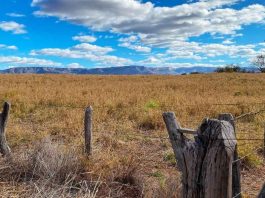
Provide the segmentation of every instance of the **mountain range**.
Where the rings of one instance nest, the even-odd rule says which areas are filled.
[[[178,68],[166,67],[156,67],[134,66],[123,66],[121,67],[117,67],[95,68],[90,69],[82,68],[66,68],[44,67],[16,67],[3,70],[0,70],[0,73],[7,74],[74,74],[83,75],[87,74],[102,75],[177,75],[187,73],[205,73],[214,72],[216,68],[214,67],[182,67]]]

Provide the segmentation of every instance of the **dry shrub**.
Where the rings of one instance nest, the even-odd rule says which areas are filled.
[[[67,180],[64,185],[52,185],[52,186],[48,183],[44,181],[40,181],[33,183],[34,188],[33,191],[32,195],[29,197],[36,198],[42,197],[45,198],[55,198],[59,197],[70,198],[74,197],[83,198],[95,198],[98,190],[99,184],[100,183],[93,183],[94,187],[91,187],[91,185],[90,181],[87,181],[79,182],[79,185],[74,184],[72,180],[70,178],[68,182]]]
[[[37,143],[31,151],[23,153],[13,156],[12,160],[6,162],[10,167],[9,172],[5,172],[5,174],[1,174],[1,179],[11,182],[20,182],[27,183],[30,189],[29,193],[26,197],[55,197],[77,197],[92,198],[96,196],[100,182],[98,181],[86,180],[82,180],[81,173],[82,175],[82,168],[77,150],[72,148],[68,149],[58,143],[54,143],[48,138],[47,138]]]
[[[52,143],[50,139],[46,138],[36,145],[33,153],[31,157],[33,167],[31,167],[33,175],[41,179],[48,179],[58,183],[64,182],[70,177],[77,174],[81,169],[78,156],[75,149],[66,149],[60,148],[60,145]]]

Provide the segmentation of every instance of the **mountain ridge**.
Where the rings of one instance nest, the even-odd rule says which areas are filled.
[[[74,74],[83,75],[87,74],[102,75],[177,75],[185,73],[192,73],[196,72],[203,73],[208,73],[216,71],[216,67],[202,67],[198,66],[194,67],[181,67],[177,68],[165,67],[152,67],[138,66],[131,66],[108,67],[104,68],[90,68],[92,69],[84,68],[66,68],[44,67],[16,67],[3,70],[0,70],[0,73],[5,74]]]

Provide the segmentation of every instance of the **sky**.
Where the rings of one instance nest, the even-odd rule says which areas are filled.
[[[219,67],[228,64],[237,64],[243,67],[249,67],[255,56],[265,53],[265,0],[126,0],[0,0],[0,70],[12,67],[40,66],[78,68],[88,68],[136,65],[154,67],[176,67],[210,66]]]

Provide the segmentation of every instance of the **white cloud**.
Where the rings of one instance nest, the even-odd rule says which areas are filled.
[[[193,56],[214,57],[221,56],[238,57],[247,58],[256,55],[257,51],[256,49],[256,45],[235,45],[229,44],[231,45],[217,44],[214,43],[210,44],[205,44],[193,42],[179,41],[174,43],[174,47],[169,48],[166,53],[167,55],[174,56],[182,57],[183,58],[185,54],[188,58],[192,58]]]
[[[128,43],[136,42],[138,39],[138,37],[134,35],[131,35],[131,36],[123,38],[120,38],[119,41],[122,42],[130,42]]]
[[[92,43],[96,41],[98,39],[96,37],[88,35],[78,35],[80,36],[75,36],[74,35],[73,40],[79,41],[85,43]]]
[[[69,68],[84,68],[84,66],[79,64],[80,63],[71,63],[66,66]]]
[[[12,17],[17,17],[18,18],[25,17],[25,15],[17,13],[8,13],[5,15]]]
[[[119,46],[128,48],[129,49],[135,50],[135,51],[148,53],[151,52],[151,48],[139,45],[135,45],[131,43],[127,42],[122,42],[124,43],[119,44]]]
[[[66,57],[70,58],[91,60],[97,62],[109,64],[118,62],[120,64],[140,64],[173,65],[173,61],[180,59],[192,59],[204,65],[203,61],[215,57],[227,56],[229,58],[250,58],[254,56],[259,52],[257,45],[238,45],[233,42],[233,38],[243,35],[237,32],[249,24],[264,24],[265,20],[265,5],[254,4],[250,2],[245,7],[231,8],[230,6],[243,0],[211,0],[189,1],[189,4],[178,5],[171,7],[164,7],[156,6],[151,2],[144,3],[140,0],[85,0],[33,0],[32,5],[39,7],[39,11],[34,13],[39,16],[54,16],[62,20],[81,25],[96,31],[109,31],[120,36],[121,33],[124,37],[118,40],[118,45],[139,52],[149,53],[149,57],[145,61],[136,62],[107,54],[114,50],[110,47],[102,47],[90,44],[96,41],[95,37],[87,35],[79,35],[72,38],[82,43],[67,49],[49,48],[30,52],[33,55],[45,55]],[[206,32],[214,38],[222,39],[221,43],[205,43],[189,42],[189,38],[204,35]],[[157,47],[165,50],[166,54],[151,54],[152,49]],[[259,47],[263,46],[262,42]]]
[[[234,44],[234,42],[232,40],[228,39],[225,40],[221,43],[229,45],[230,44]]]
[[[199,63],[181,62],[166,62],[162,59],[154,56],[151,56],[146,59],[136,62],[135,64],[146,66],[166,67],[176,68],[183,67],[216,67],[223,66],[219,64],[203,63]]]
[[[216,34],[225,34],[236,35],[236,31],[241,29],[245,25],[256,23],[264,23],[265,17],[265,6],[256,4],[239,9],[232,9],[227,7],[240,1],[241,0],[205,0],[188,4],[184,4],[171,7],[159,7],[149,2],[145,3],[137,0],[128,0],[124,1],[116,0],[85,0],[87,1],[79,0],[33,0],[32,6],[37,6],[41,9],[34,14],[44,16],[55,16],[63,20],[82,25],[100,31],[108,30],[112,32],[130,34],[132,33],[140,35],[143,43],[147,45],[165,47],[172,46],[173,41],[186,39],[193,36],[199,36],[205,33]]]
[[[96,45],[92,45],[87,43],[81,43],[83,44],[76,45],[70,48],[65,49],[55,48],[47,48],[39,50],[32,50],[29,54],[34,56],[38,55],[55,56],[60,57],[76,59],[84,59],[96,62],[102,65],[111,66],[118,66],[130,64],[133,62],[129,59],[123,58],[111,55],[108,55],[108,53],[113,51],[113,49],[109,47],[101,47]]]
[[[77,45],[76,45],[72,48],[80,51],[82,51],[89,52],[95,54],[106,54],[110,52],[115,51],[110,47],[103,47],[95,45],[94,45],[87,43],[82,43]]]
[[[14,34],[24,34],[26,33],[25,26],[22,24],[17,23],[13,21],[8,21],[10,22],[5,21],[1,21],[3,22],[0,22],[0,29],[7,32],[9,31],[13,33]]]
[[[10,56],[0,56],[0,63],[1,63],[18,66],[28,66],[26,65],[35,66],[60,66],[63,64],[56,62],[52,62],[54,61],[44,59],[30,58],[26,57]]]
[[[139,38],[137,36],[133,35],[132,36],[124,38],[120,38],[119,40],[120,42],[119,46],[122,47],[123,47],[134,50],[138,52],[142,52],[149,53],[151,52],[151,48],[150,47],[142,46],[140,42],[139,43]]]
[[[4,44],[0,44],[0,49],[4,49],[13,50],[17,50],[18,48],[17,47],[13,45],[9,46]]]

